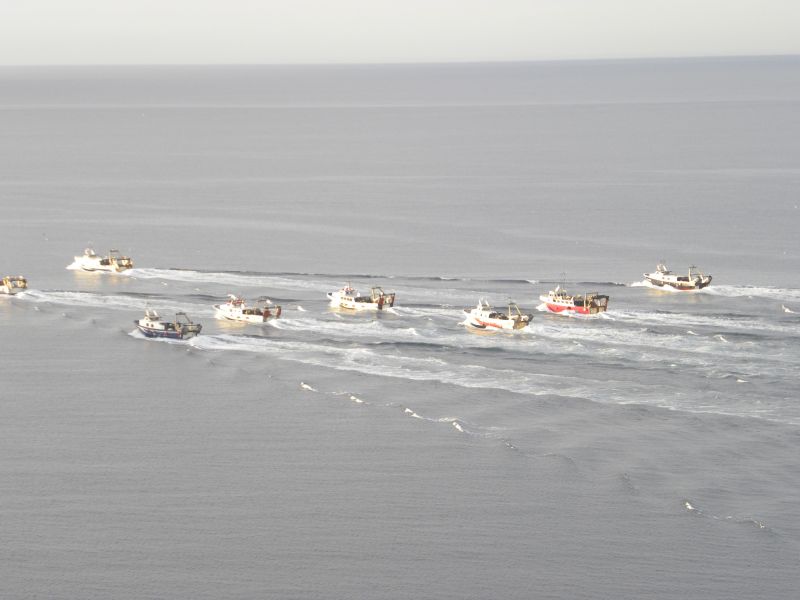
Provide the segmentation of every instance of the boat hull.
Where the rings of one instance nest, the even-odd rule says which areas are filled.
[[[596,308],[579,307],[572,305],[565,305],[545,302],[548,311],[558,314],[568,313],[572,313],[584,315],[596,314],[603,311]]]
[[[133,267],[123,266],[116,264],[101,264],[100,260],[88,260],[84,257],[75,257],[75,264],[82,270],[88,272],[103,272],[118,273],[132,268]]]
[[[528,326],[528,322],[516,321],[500,321],[492,319],[483,319],[472,317],[467,318],[467,325],[473,328],[483,330],[515,330],[522,329]]]
[[[376,311],[380,310],[377,304],[371,303],[357,303],[353,302],[343,301],[333,302],[332,300],[331,305],[335,307],[347,310],[360,311]]]
[[[134,321],[139,331],[148,338],[158,338],[182,340],[194,337],[200,333],[199,325],[196,330],[172,330],[156,329],[142,325],[138,321]]]

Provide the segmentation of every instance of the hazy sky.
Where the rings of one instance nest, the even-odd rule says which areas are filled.
[[[0,0],[0,64],[313,63],[520,60],[715,55],[800,54],[800,0],[217,0]]]

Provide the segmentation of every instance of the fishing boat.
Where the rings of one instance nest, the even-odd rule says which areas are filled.
[[[688,291],[701,289],[707,287],[710,283],[712,279],[712,275],[706,275],[699,271],[696,266],[690,266],[687,275],[679,275],[669,270],[664,263],[658,263],[655,273],[644,273],[645,280],[654,285],[660,287],[667,286],[682,291]]]
[[[4,276],[0,282],[0,293],[9,295],[13,295],[21,291],[27,290],[27,280],[23,277],[19,275],[14,276]]]
[[[507,312],[496,312],[485,299],[481,299],[475,308],[465,308],[466,318],[465,323],[470,327],[483,330],[514,330],[521,329],[528,326],[531,322],[533,317],[529,314],[523,314],[515,302],[508,302]]]
[[[382,310],[387,307],[392,307],[395,301],[395,292],[387,293],[380,287],[371,287],[369,295],[363,296],[348,283],[346,286],[335,292],[329,292],[327,295],[332,306],[352,310]]]
[[[595,314],[607,311],[609,297],[595,292],[581,294],[571,295],[559,285],[547,294],[540,296],[540,300],[545,304],[548,311],[559,314],[564,314],[575,313],[585,315]]]
[[[119,272],[133,268],[133,262],[130,257],[122,256],[117,249],[110,250],[108,255],[104,257],[99,256],[90,248],[86,248],[82,256],[75,256],[73,264],[76,268],[91,272],[97,271],[110,272]]]
[[[250,323],[263,323],[272,318],[278,318],[281,313],[281,306],[271,307],[267,305],[269,301],[263,300],[258,304],[251,306],[246,305],[245,300],[241,297],[232,294],[228,294],[228,301],[223,304],[218,304],[213,306],[216,312],[217,319],[236,321]]]
[[[171,322],[163,321],[156,311],[148,308],[145,313],[145,317],[134,321],[137,327],[145,336],[150,338],[187,339],[195,336],[199,334],[202,328],[201,324],[192,322],[184,312],[178,312],[175,316],[175,320]]]

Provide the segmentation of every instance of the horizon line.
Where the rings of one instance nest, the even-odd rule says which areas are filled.
[[[240,67],[329,67],[432,66],[502,65],[523,64],[586,63],[631,62],[664,62],[671,61],[768,59],[772,58],[795,59],[800,58],[800,54],[769,54],[735,54],[615,57],[531,59],[497,60],[462,60],[442,61],[438,60],[422,61],[394,61],[372,62],[357,61],[349,62],[238,62],[203,63],[199,62],[175,63],[111,63],[16,63],[0,64],[0,68],[55,68],[116,67],[201,67],[205,68]]]

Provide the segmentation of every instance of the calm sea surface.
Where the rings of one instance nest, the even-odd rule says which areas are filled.
[[[378,67],[0,68],[0,272],[26,275],[31,289],[13,298],[0,298],[0,598],[623,598],[794,598],[800,585],[800,397],[800,58],[751,59]],[[529,332],[483,335],[465,330],[462,311],[483,297],[501,307],[510,297],[535,318]],[[596,318],[558,317],[541,311],[539,296],[558,285],[610,295],[609,312]],[[132,325],[148,306],[167,316],[182,310],[204,325],[202,335],[186,343],[145,340]],[[284,308],[281,319],[260,327],[217,321],[212,307],[229,293],[268,298]],[[348,282],[365,291],[374,284],[397,292],[397,307],[382,314],[348,314],[329,309],[325,295]],[[641,275],[663,260],[680,272],[695,264],[715,277],[709,289],[682,295],[643,286]],[[134,258],[135,269],[119,276],[66,269],[87,245],[102,253],[115,247]]]

